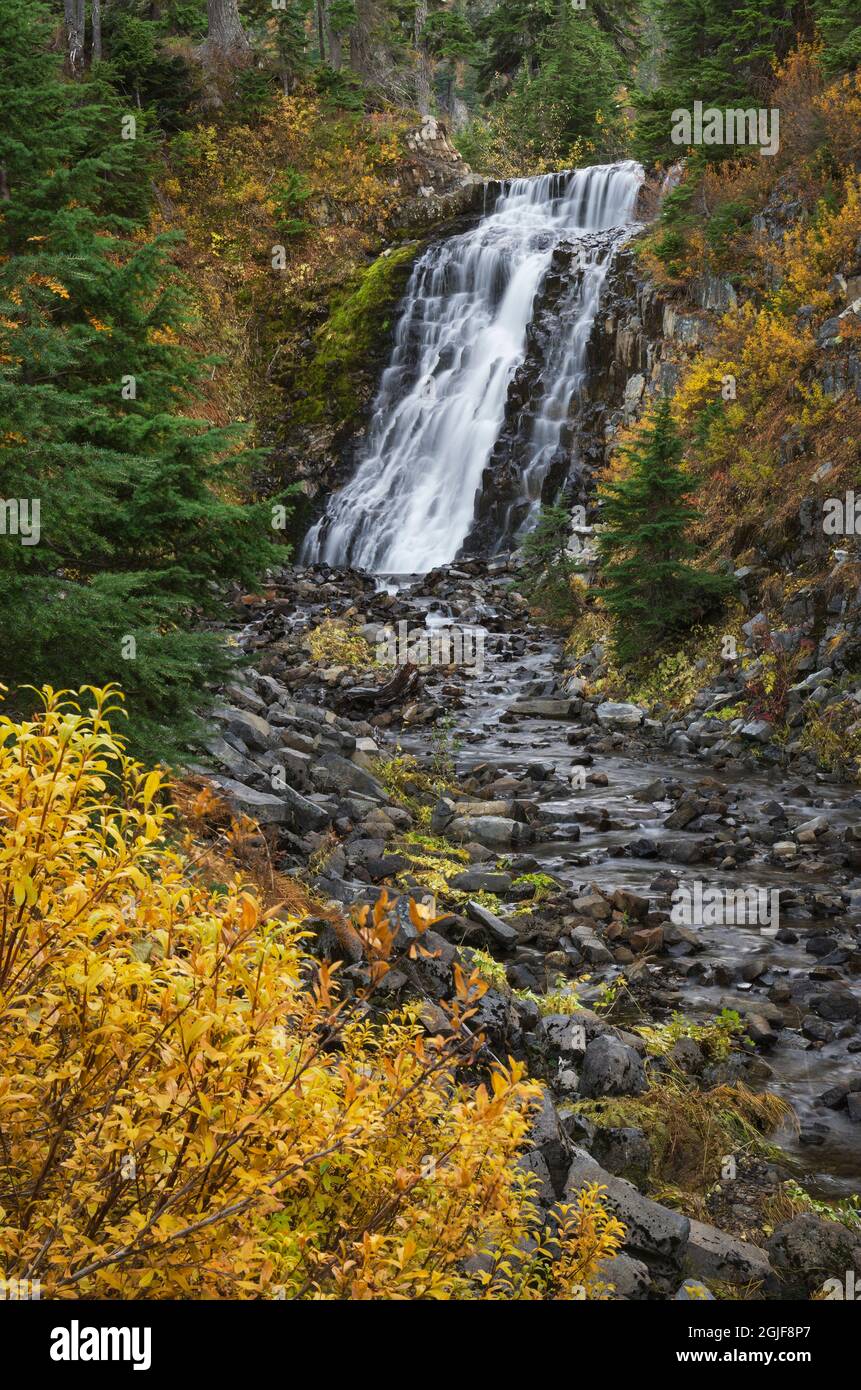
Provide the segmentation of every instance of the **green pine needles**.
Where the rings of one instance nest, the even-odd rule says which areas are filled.
[[[138,753],[168,759],[192,733],[207,690],[228,668],[227,648],[200,623],[218,614],[227,584],[252,585],[267,565],[283,559],[269,504],[241,505],[243,481],[254,455],[242,451],[234,428],[214,428],[181,412],[198,396],[202,364],[180,341],[188,311],[172,258],[172,238],[145,239],[153,168],[143,116],[129,109],[98,74],[79,83],[63,80],[59,57],[48,50],[49,13],[33,0],[0,0],[0,28],[6,60],[0,73],[2,199],[0,205],[0,497],[6,505],[0,516],[0,678],[11,687],[47,683],[62,687],[118,682],[126,692],[133,745]],[[38,536],[24,536],[19,517],[38,514]]]
[[[697,550],[688,533],[698,513],[689,500],[695,488],[692,478],[682,470],[682,447],[671,413],[669,397],[661,397],[634,443],[622,452],[630,469],[623,480],[602,486],[602,523],[597,542],[601,564],[601,597],[613,620],[613,648],[618,663],[629,664],[651,652],[666,639],[679,634],[717,606],[728,592],[732,582],[727,576],[696,569],[690,562]]]

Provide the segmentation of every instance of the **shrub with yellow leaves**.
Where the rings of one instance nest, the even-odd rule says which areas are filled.
[[[531,1179],[515,1163],[526,1139],[537,1091],[517,1063],[488,1065],[470,1025],[483,984],[460,973],[444,1030],[429,1036],[419,1023],[418,1005],[388,1016],[374,1006],[373,991],[396,959],[400,924],[384,900],[341,930],[361,946],[365,983],[339,991],[335,968],[313,958],[302,920],[262,910],[256,893],[238,881],[214,890],[168,842],[173,814],[163,802],[164,775],[131,761],[108,722],[121,697],[113,689],[58,693],[45,688],[37,715],[20,722],[0,720],[0,1274],[39,1282],[46,1297],[397,1299],[606,1297],[600,1264],[617,1252],[623,1231],[591,1187],[549,1235],[537,1226]],[[418,954],[427,924],[414,906],[408,953]]]

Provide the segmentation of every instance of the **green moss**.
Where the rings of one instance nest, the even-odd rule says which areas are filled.
[[[403,840],[406,844],[415,846],[432,854],[459,861],[463,864],[468,864],[470,857],[468,851],[460,847],[455,846],[442,837],[435,836],[415,831],[404,833]]]
[[[414,242],[383,253],[367,267],[356,273],[336,295],[327,322],[317,331],[315,353],[297,382],[299,399],[294,416],[302,424],[313,424],[328,420],[345,422],[361,409],[359,385],[378,356],[382,345],[391,329],[393,312],[404,291],[412,264],[420,248],[420,243]]]
[[[675,1042],[685,1037],[697,1041],[707,1061],[720,1061],[727,1058],[735,1042],[744,1039],[744,1025],[740,1015],[736,1011],[724,1008],[715,1018],[703,1023],[698,1023],[679,1013],[674,1013],[669,1023],[652,1026],[641,1026],[637,1030],[645,1041],[649,1054],[664,1057],[670,1053]]]
[[[542,901],[552,894],[559,891],[559,885],[550,875],[538,872],[521,875],[513,880],[513,886],[532,885],[534,892],[531,901],[534,904]]]
[[[441,796],[455,790],[447,780],[424,769],[413,755],[403,753],[399,751],[394,756],[373,759],[373,771],[394,801],[418,817],[420,824],[428,824],[432,807]],[[426,819],[419,816],[422,809],[427,812]]]
[[[804,1187],[794,1180],[786,1180],[782,1186],[783,1197],[791,1204],[793,1214],[812,1212],[830,1221],[840,1223],[854,1231],[861,1231],[861,1197],[856,1193],[837,1199],[832,1203],[814,1197]]]
[[[562,976],[557,976],[552,989],[540,994],[530,990],[520,989],[514,991],[515,997],[535,1004],[542,1016],[557,1015],[569,1015],[575,1013],[582,1008],[576,994],[576,982],[568,981]]]

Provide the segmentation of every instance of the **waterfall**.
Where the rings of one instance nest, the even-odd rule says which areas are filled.
[[[329,500],[326,512],[306,537],[302,558],[390,574],[419,574],[454,560],[471,528],[483,472],[504,423],[508,387],[524,356],[533,306],[556,249],[563,241],[581,248],[578,302],[548,360],[541,404],[520,451],[524,495],[536,507],[544,475],[559,441],[573,395],[582,377],[586,347],[612,249],[628,232],[643,172],[638,164],[630,161],[507,182],[493,209],[468,231],[428,247],[416,263],[403,301],[390,363],[383,373],[359,466],[352,480]]]

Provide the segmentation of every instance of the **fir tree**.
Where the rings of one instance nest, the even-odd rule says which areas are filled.
[[[47,46],[47,14],[34,0],[0,0],[0,29],[6,60],[0,67],[0,102],[8,117],[0,145],[5,194],[0,212],[0,496],[6,503],[0,540],[0,624],[5,682],[70,686],[117,682],[126,690],[133,737],[139,751],[166,757],[194,727],[193,711],[228,664],[223,644],[196,624],[219,610],[218,593],[229,579],[251,585],[265,564],[279,559],[269,506],[243,507],[233,501],[244,464],[233,429],[216,429],[178,413],[196,391],[201,366],[179,340],[187,310],[170,258],[171,238],[146,239],[144,224],[152,169],[139,114],[135,139],[122,139],[126,114],[109,87],[98,81],[66,82]],[[10,502],[40,509],[36,544],[11,522]]]
[[[602,584],[601,596],[613,620],[613,645],[617,659],[624,665],[650,652],[664,640],[691,625],[726,594],[730,581],[724,576],[697,570],[689,563],[697,549],[687,534],[698,513],[689,501],[694,489],[693,481],[682,469],[682,446],[671,414],[669,398],[662,397],[633,444],[622,452],[629,469],[623,481],[605,484],[602,490],[602,528],[598,537]]]
[[[856,0],[813,0],[813,9],[819,32],[825,45],[822,57],[823,67],[828,74],[849,71],[861,65],[861,11]]]
[[[685,151],[671,142],[671,112],[677,108],[691,110],[695,100],[717,108],[765,106],[774,77],[774,60],[785,58],[800,38],[812,37],[810,10],[806,3],[793,4],[783,0],[655,0],[652,11],[662,47],[655,88],[639,93],[635,151],[642,159],[679,158]],[[706,158],[718,159],[738,154],[733,146],[705,146]]]
[[[523,564],[521,587],[532,605],[548,620],[555,623],[567,623],[578,615],[581,606],[575,583],[577,565],[568,548],[571,536],[571,513],[567,500],[564,496],[558,503],[542,506],[536,525],[525,537],[522,544]]]

